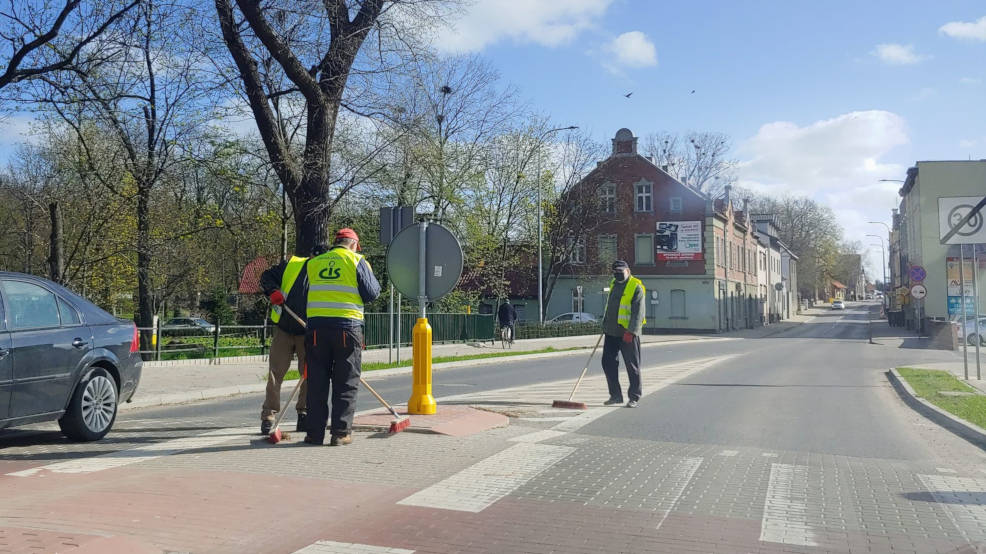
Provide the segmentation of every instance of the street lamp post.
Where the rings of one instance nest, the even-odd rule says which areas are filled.
[[[538,155],[536,184],[537,188],[537,234],[538,256],[538,276],[537,289],[539,316],[539,325],[543,326],[544,320],[543,297],[543,267],[542,244],[542,209],[541,186],[541,161],[540,144],[538,144]],[[549,134],[561,131],[578,129],[577,125],[557,128],[546,130],[539,136],[538,143],[545,139]]]
[[[883,222],[871,221],[870,224],[876,224],[884,226],[886,229],[888,234],[887,239],[887,250],[889,250],[890,245],[891,229],[889,225]],[[886,283],[886,279],[884,279],[884,288],[886,289],[887,285]],[[884,268],[884,276],[886,272],[886,265]]]
[[[888,293],[887,289],[886,272],[886,253],[884,245],[883,238],[878,235],[872,234],[868,234],[865,236],[878,238],[880,240],[881,254],[881,258],[883,273],[883,284],[884,294],[883,303],[884,309],[886,309]]]

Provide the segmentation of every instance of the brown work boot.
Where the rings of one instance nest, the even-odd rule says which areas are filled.
[[[330,446],[343,446],[351,444],[353,439],[351,433],[346,435],[332,435],[330,442]]]

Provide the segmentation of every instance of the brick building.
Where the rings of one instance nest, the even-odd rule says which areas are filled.
[[[560,275],[546,308],[546,319],[561,313],[580,310],[598,315],[603,313],[612,260],[623,259],[630,264],[632,273],[642,280],[647,290],[647,332],[663,332],[677,330],[717,331],[760,325],[763,299],[758,290],[758,241],[747,211],[735,210],[729,194],[715,200],[681,183],[637,151],[637,138],[627,129],[620,129],[612,141],[612,153],[576,186],[572,193],[597,194],[601,221],[589,236],[580,237],[565,271]]]

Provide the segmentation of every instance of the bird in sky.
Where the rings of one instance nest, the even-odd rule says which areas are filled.
[[[633,93],[632,91],[624,95],[625,98],[629,98]]]
[[[696,91],[695,90],[691,90],[691,94],[694,94]]]

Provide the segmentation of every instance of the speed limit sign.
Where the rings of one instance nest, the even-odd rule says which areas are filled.
[[[916,299],[923,299],[927,294],[927,290],[925,286],[921,284],[916,284],[911,287],[910,292],[911,296]]]

